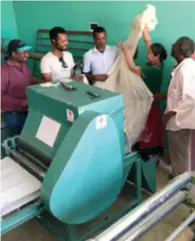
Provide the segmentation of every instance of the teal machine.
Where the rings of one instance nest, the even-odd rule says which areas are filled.
[[[6,139],[8,138],[9,134],[8,129],[5,124],[4,120],[1,115],[1,143]],[[1,157],[4,157],[5,153],[4,154],[4,150],[1,146]]]
[[[143,188],[155,193],[156,181],[156,163],[154,159],[146,162],[142,161],[138,153],[134,152],[127,154],[125,150],[125,137],[123,125],[123,113],[124,109],[122,95],[77,82],[71,82],[68,88],[61,84],[45,85],[36,85],[28,88],[27,92],[29,108],[29,113],[21,135],[4,141],[3,146],[7,155],[13,159],[37,178],[42,181],[41,194],[39,199],[27,204],[1,220],[1,231],[2,235],[32,218],[36,217],[49,231],[61,240],[74,241],[84,240],[99,229],[109,224],[141,202],[141,189]],[[128,189],[132,196],[131,200],[120,208],[114,211],[110,208],[117,200],[128,178],[134,184]],[[100,219],[87,226],[83,232],[78,234],[77,227],[82,224],[87,224],[96,219]],[[107,212],[103,220],[98,217]]]

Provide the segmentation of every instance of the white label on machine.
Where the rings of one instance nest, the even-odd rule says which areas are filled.
[[[53,84],[55,83],[48,82],[40,84],[42,87],[56,87],[60,84],[59,83]]]
[[[39,126],[38,130],[36,134],[36,138],[38,139],[52,148],[53,148],[55,142],[59,132],[61,125],[61,124],[52,119],[45,116],[44,115]]]
[[[66,111],[67,119],[68,121],[74,123],[74,114],[71,110],[67,109]]]
[[[96,129],[102,129],[107,127],[107,116],[105,115],[100,115],[102,116],[98,116],[96,119]]]

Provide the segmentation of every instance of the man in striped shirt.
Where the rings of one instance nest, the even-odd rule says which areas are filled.
[[[194,52],[195,48],[194,41],[187,37],[182,37],[178,39],[172,47],[172,56],[176,59],[177,63],[175,68],[172,73],[172,78],[169,87],[167,98],[167,103],[165,113],[163,120],[165,126],[168,131],[168,143],[170,160],[172,165],[173,176],[176,176],[183,173],[183,172],[195,170],[195,148],[192,147],[195,146],[195,63],[191,56]]]

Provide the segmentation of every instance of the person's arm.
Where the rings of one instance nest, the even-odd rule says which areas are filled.
[[[1,100],[4,104],[5,103],[10,106],[17,106],[15,107],[21,106],[26,107],[27,105],[27,101],[28,100],[24,99],[17,98],[8,94],[9,80],[7,71],[3,68],[1,70]]]
[[[34,85],[39,83],[43,83],[45,81],[43,79],[35,77],[35,75],[34,77],[31,70],[26,64],[26,70],[28,74],[29,82],[30,85]]]
[[[85,75],[91,84],[92,81],[106,81],[106,80],[108,77],[108,75],[93,75],[91,72],[91,64],[90,59],[88,55],[89,54],[85,54],[84,56],[83,63],[83,74],[85,74]]]
[[[75,75],[75,71],[74,68],[72,68],[71,73],[71,79],[78,81],[83,81],[83,76],[82,75],[78,76]]]
[[[174,111],[170,111],[168,112],[164,115],[162,119],[164,127],[168,126],[167,125],[167,124],[171,118],[177,114],[178,113]]]
[[[151,51],[152,40],[151,40],[147,27],[145,27],[143,33],[144,42],[145,42],[148,52],[150,53]]]
[[[32,85],[41,83],[45,82],[44,79],[43,79],[33,76],[32,79]]]
[[[108,76],[109,75],[102,75],[104,74],[100,75],[95,75],[88,73],[84,73],[88,80],[91,81],[102,81],[103,82],[107,80]]]
[[[129,55],[129,51],[125,44],[121,42],[118,43],[124,54],[125,58],[125,59],[130,70],[142,76],[143,76],[142,68],[140,66],[136,66],[131,59]]]
[[[78,76],[75,75],[75,69],[74,69],[76,64],[75,63],[73,56],[70,52],[69,55],[70,53],[70,64],[69,62],[71,70],[70,77],[72,79],[76,81],[83,81],[83,76],[82,75]]]
[[[42,73],[42,75],[44,82],[48,82],[52,81],[52,77],[51,73]]]
[[[48,82],[52,81],[52,76],[51,71],[50,64],[48,59],[43,57],[40,62],[40,71],[42,75],[44,82]]]

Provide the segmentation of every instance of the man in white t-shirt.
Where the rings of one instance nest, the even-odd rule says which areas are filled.
[[[41,60],[40,66],[40,70],[43,77],[43,78],[46,82],[55,80],[60,81],[68,81],[71,79],[82,81],[83,77],[84,76],[75,76],[74,73],[74,69],[73,69],[75,65],[72,54],[70,52],[66,51],[68,44],[68,38],[65,29],[64,29],[60,27],[55,27],[50,30],[49,34],[52,45],[52,50],[45,55]]]
[[[95,27],[93,34],[95,47],[87,52],[85,53],[83,63],[83,72],[91,83],[94,83],[94,81],[106,81],[107,77],[107,73],[112,66],[117,57],[119,53],[119,49],[115,46],[110,46],[106,45],[107,38],[107,34],[105,29],[102,27],[97,27],[96,29]]]

